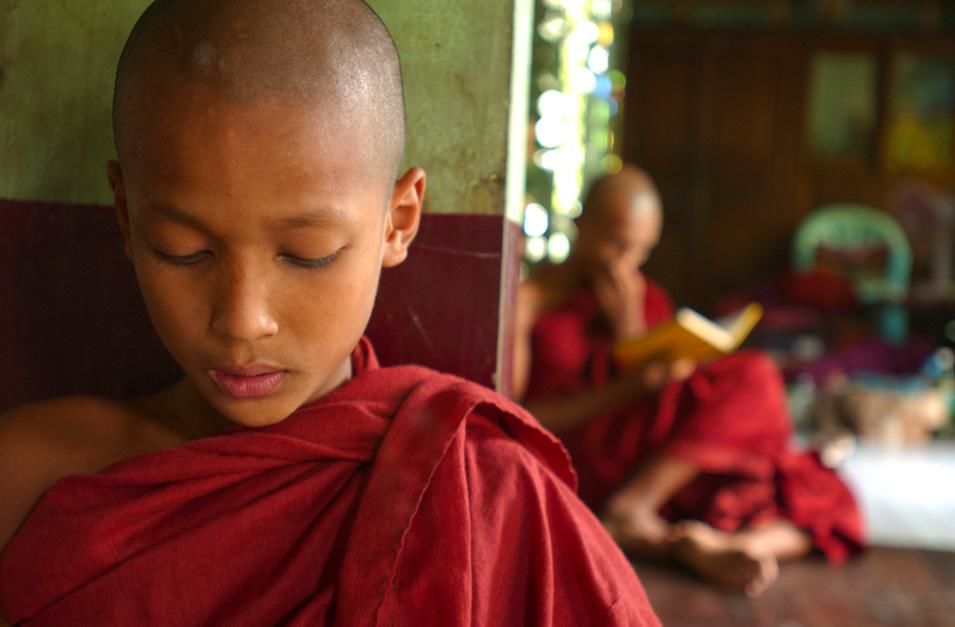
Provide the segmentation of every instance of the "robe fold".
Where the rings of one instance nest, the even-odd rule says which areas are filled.
[[[796,452],[791,446],[792,430],[781,376],[769,357],[753,351],[742,351],[702,366],[686,381],[669,383],[659,394],[646,397],[621,410],[607,413],[561,435],[578,473],[580,497],[598,512],[609,496],[635,472],[640,463],[659,455],[686,460],[701,470],[700,475],[667,503],[661,513],[670,520],[698,519],[728,533],[783,516],[811,535],[815,548],[837,563],[860,550],[864,539],[863,523],[856,503],[846,485],[811,452]],[[580,291],[560,307],[540,317],[532,331],[533,359],[526,400],[572,394],[608,384],[617,374],[611,355],[612,335],[593,292]],[[673,316],[673,308],[663,289],[648,280],[643,314],[648,328]]]
[[[658,625],[633,569],[574,492],[575,477],[563,447],[517,406],[474,384],[418,367],[379,368],[368,341],[363,340],[353,357],[354,377],[340,388],[275,425],[258,429],[242,428],[119,463],[95,475],[70,477],[58,482],[42,498],[0,556],[0,604],[7,619],[28,625],[600,625]]]

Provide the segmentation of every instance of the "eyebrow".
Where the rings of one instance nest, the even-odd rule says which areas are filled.
[[[269,220],[269,226],[276,230],[289,230],[301,228],[310,228],[327,226],[340,223],[341,219],[341,212],[330,207],[320,207],[298,215]],[[200,220],[186,211],[171,205],[161,204],[147,206],[148,211],[158,214],[166,218],[202,231],[207,230]]]
[[[288,230],[300,228],[322,227],[340,223],[341,219],[341,212],[330,207],[320,207],[299,215],[280,218],[271,222],[271,225],[278,230]]]
[[[183,224],[204,232],[208,229],[195,217],[191,215],[187,212],[174,206],[163,204],[151,204],[146,206],[146,210],[150,213],[156,214],[179,223]]]

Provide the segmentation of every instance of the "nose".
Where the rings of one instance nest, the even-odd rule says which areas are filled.
[[[271,290],[267,278],[250,263],[237,260],[221,264],[215,287],[216,293],[210,326],[214,333],[228,340],[240,342],[250,342],[274,335],[278,332],[278,323],[271,311],[270,298]]]

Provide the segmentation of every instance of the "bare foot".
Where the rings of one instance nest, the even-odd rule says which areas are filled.
[[[760,595],[777,579],[779,570],[777,560],[771,556],[759,556],[746,549],[729,534],[717,530],[705,524],[696,522],[684,522],[673,526],[670,538],[673,554],[683,564],[707,580],[728,589],[743,592],[752,598]]]
[[[611,536],[626,553],[643,557],[659,558],[664,557],[668,549],[668,540],[669,526],[658,514],[647,507],[637,498],[633,498],[625,493],[619,493],[610,500],[602,517],[602,523]]]

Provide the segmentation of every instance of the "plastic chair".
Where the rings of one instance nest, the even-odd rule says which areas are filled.
[[[881,276],[853,276],[851,271],[847,277],[853,284],[859,301],[866,305],[879,305],[878,324],[882,338],[894,342],[903,342],[907,334],[907,315],[903,304],[909,289],[912,261],[912,250],[904,232],[896,221],[887,213],[865,205],[845,204],[833,204],[817,209],[801,224],[795,236],[793,248],[793,268],[798,271],[808,271],[818,264],[820,248],[843,252],[848,259],[853,253],[861,250],[883,248],[886,256]]]

